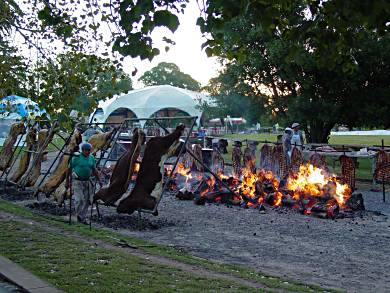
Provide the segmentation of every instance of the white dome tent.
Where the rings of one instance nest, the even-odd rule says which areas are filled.
[[[202,112],[198,107],[201,101],[208,100],[209,97],[200,93],[175,87],[168,85],[161,85],[157,86],[151,86],[131,91],[129,93],[113,97],[109,100],[100,102],[98,108],[91,117],[91,122],[120,122],[125,118],[147,118],[155,116],[169,116],[173,117],[176,113],[183,113],[192,116],[198,116],[197,124],[199,124]],[[146,121],[140,121],[142,127]],[[118,119],[112,119],[117,115]]]

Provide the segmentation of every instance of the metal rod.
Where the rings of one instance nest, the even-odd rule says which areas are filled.
[[[385,204],[385,191],[386,193],[385,188],[385,168],[383,168],[382,173],[382,189],[383,201]],[[384,141],[382,138],[381,142],[382,146],[382,150],[384,150]]]
[[[70,190],[69,208],[69,225],[71,225],[72,221],[72,200],[73,190],[72,186],[73,182],[72,175],[70,175],[70,182],[69,186]]]

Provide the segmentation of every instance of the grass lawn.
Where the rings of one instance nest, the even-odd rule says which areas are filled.
[[[377,145],[377,146],[381,145],[381,140],[383,139],[385,145],[390,145],[390,136],[382,136],[378,135],[374,136],[348,136],[344,135],[342,136],[331,136],[329,142],[330,144],[349,145],[371,145],[369,146]],[[359,179],[372,180],[372,171],[371,160],[364,158],[358,158],[358,168],[356,171],[356,177]],[[271,134],[261,133],[263,134],[230,134],[223,136],[227,138],[243,140],[247,139],[250,140],[266,140],[270,141],[275,142],[277,135]],[[327,158],[328,165],[330,166],[331,171],[337,173],[335,174],[340,174],[340,166],[339,162],[335,162],[335,168],[333,168],[333,161],[331,158]],[[227,162],[231,162],[231,151],[232,147],[230,143],[228,149],[229,153],[223,156]]]
[[[152,263],[143,258],[133,256],[127,253],[115,251],[86,243],[74,237],[46,230],[43,225],[34,224],[29,222],[23,223],[3,218],[0,222],[0,250],[2,254],[48,282],[67,292],[211,292],[262,292],[261,290],[248,287],[236,282],[212,278],[201,277],[169,266]],[[340,292],[311,285],[307,285],[291,280],[263,274],[241,266],[217,263],[192,256],[169,247],[154,244],[134,237],[124,236],[107,229],[91,230],[83,225],[69,225],[61,221],[59,217],[38,215],[27,209],[0,199],[0,211],[9,212],[57,228],[86,237],[98,239],[116,245],[115,239],[120,239],[134,246],[140,247],[137,251],[143,251],[216,272],[238,277],[263,284],[271,289],[278,288],[284,291],[303,292]]]

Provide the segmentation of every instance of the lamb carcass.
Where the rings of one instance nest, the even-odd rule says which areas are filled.
[[[5,171],[10,165],[12,160],[12,153],[14,145],[17,141],[17,137],[25,132],[25,127],[23,122],[12,123],[9,133],[9,134],[5,141],[3,145],[3,147],[0,153],[0,169],[1,171]]]
[[[32,127],[29,127],[28,130],[26,137],[25,143],[25,147],[26,151],[24,152],[23,153],[20,159],[18,167],[12,175],[10,179],[11,182],[18,182],[20,178],[21,178],[28,168],[32,155],[31,151],[34,151],[36,148],[36,142],[37,144],[36,137],[36,129]]]
[[[168,135],[163,137],[155,137],[150,139],[147,143],[144,155],[136,181],[134,189],[131,191],[130,195],[120,200],[117,209],[118,213],[126,213],[131,214],[139,208],[153,210],[158,199],[161,194],[162,186],[163,185],[162,178],[164,171],[164,161],[170,156],[175,154],[180,144],[179,139],[186,127],[182,124],[176,127],[175,131]]]
[[[145,141],[145,136],[144,132],[140,129],[134,129],[133,136],[131,146],[129,150],[121,156],[114,168],[114,169],[110,178],[110,182],[108,186],[100,189],[94,196],[94,201],[101,200],[106,204],[110,205],[116,202],[127,190],[129,186],[131,178],[134,172],[139,154],[140,154],[141,148]]]
[[[65,153],[61,157],[57,166],[53,172],[43,185],[38,188],[39,192],[45,193],[46,196],[48,196],[64,181],[68,167],[69,161],[72,154],[77,151],[78,147],[82,140],[81,133],[77,128],[72,135],[68,144],[65,149]]]
[[[115,128],[107,132],[102,133],[98,133],[93,135],[88,139],[88,144],[89,142],[92,146],[92,155],[94,155],[100,150],[102,150],[106,148],[110,142],[113,135],[115,134],[116,130]]]

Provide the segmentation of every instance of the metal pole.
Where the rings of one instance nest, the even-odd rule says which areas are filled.
[[[385,204],[385,191],[386,193],[385,188],[385,168],[383,168],[382,173],[382,189],[383,201]],[[382,150],[384,150],[384,142],[383,138],[381,142],[382,144]]]
[[[69,225],[71,225],[72,221],[72,197],[73,193],[72,186],[73,182],[72,175],[70,175],[70,182],[69,187],[70,191],[69,208]]]

